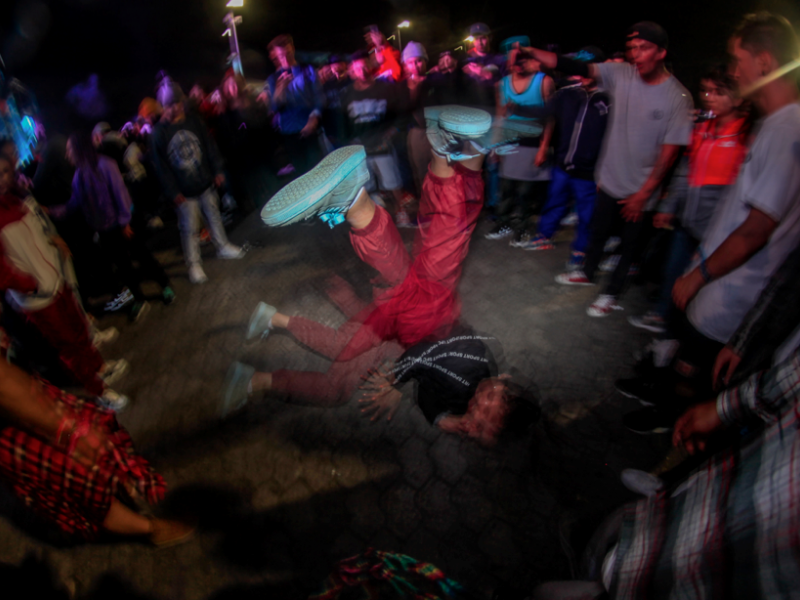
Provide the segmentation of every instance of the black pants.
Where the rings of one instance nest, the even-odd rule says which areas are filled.
[[[608,284],[604,293],[617,297],[622,291],[626,281],[629,270],[639,246],[639,240],[644,227],[644,217],[637,222],[626,222],[620,213],[622,205],[618,204],[620,199],[612,197],[599,188],[592,220],[592,230],[590,242],[587,247],[584,271],[589,280],[593,280],[599,264],[603,257],[603,251],[606,240],[616,232],[620,232],[621,242],[619,248],[620,260]]]
[[[511,225],[517,219],[519,224],[516,228],[520,230],[524,230],[530,227],[532,218],[540,212],[546,198],[549,181],[523,181],[501,178],[501,199],[495,211],[497,225]],[[515,219],[514,211],[518,206],[521,210],[521,214]]]
[[[117,267],[119,277],[129,289],[137,302],[143,302],[145,298],[140,285],[142,280],[153,280],[163,288],[170,286],[170,280],[163,268],[148,250],[140,236],[136,235],[130,240],[125,237],[120,227],[116,227],[106,231],[98,232],[100,245],[107,258]],[[137,262],[139,266],[138,270],[133,266],[133,261]]]

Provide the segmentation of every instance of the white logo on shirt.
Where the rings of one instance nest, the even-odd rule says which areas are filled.
[[[386,113],[387,103],[385,99],[380,100],[376,99],[365,99],[351,102],[348,106],[348,115],[356,124],[371,123],[382,121]]]
[[[195,171],[199,169],[202,158],[202,152],[199,140],[193,132],[186,130],[179,130],[171,139],[167,148],[167,153],[171,164],[177,169]]]

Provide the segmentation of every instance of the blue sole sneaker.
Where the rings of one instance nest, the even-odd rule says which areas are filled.
[[[332,227],[345,221],[345,214],[352,204],[360,190],[369,181],[369,173],[366,163],[366,154],[363,146],[352,145],[337,149],[328,155],[308,173],[288,184],[274,195],[261,211],[261,217],[266,225],[275,227],[287,225],[318,216]]]
[[[259,336],[266,339],[271,329],[271,319],[278,312],[276,308],[263,302],[260,302],[251,316],[248,327],[246,339],[251,340]]]
[[[469,146],[465,147],[464,140],[476,140],[482,137],[491,129],[492,117],[487,111],[454,105],[425,107],[424,111],[427,128],[427,136],[433,150],[439,155],[446,156],[453,161],[461,161],[481,155],[467,150]]]
[[[220,416],[224,418],[245,406],[248,400],[248,388],[253,376],[256,373],[254,368],[239,362],[233,362],[229,368],[224,382],[220,410]]]

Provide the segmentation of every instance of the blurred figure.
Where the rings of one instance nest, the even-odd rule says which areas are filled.
[[[323,96],[316,72],[312,66],[298,64],[295,58],[295,48],[291,35],[280,35],[272,40],[268,46],[269,55],[276,69],[275,73],[269,76],[265,89],[268,95],[271,109],[277,116],[277,124],[290,165],[287,165],[287,173],[293,172],[294,176],[302,175],[321,159],[321,151],[319,137],[319,128],[322,116]]]
[[[151,127],[153,127],[160,120],[163,113],[163,108],[157,100],[153,98],[144,98],[140,103],[138,111],[138,116],[144,119],[145,123]]]
[[[645,225],[645,213],[653,210],[663,181],[684,146],[691,140],[691,95],[665,67],[669,37],[663,28],[653,22],[639,22],[628,30],[628,44],[635,58],[635,65],[610,63],[590,64],[536,49],[531,50],[546,68],[558,70],[566,74],[592,78],[612,98],[608,128],[597,169],[598,197],[592,219],[592,235],[587,248],[584,268],[559,275],[556,281],[563,285],[592,286],[608,239],[622,225],[619,262],[604,290],[586,310],[590,317],[604,317],[621,308],[616,301],[624,288]]]
[[[495,54],[490,51],[491,37],[491,31],[485,23],[475,23],[469,27],[469,35],[473,38],[472,45],[461,65],[462,80],[460,85],[462,97],[460,104],[484,108],[494,112],[496,104],[495,86],[505,74],[506,66],[506,57],[501,54]]]
[[[7,157],[0,156],[0,243],[2,254],[0,261],[0,289],[5,290],[9,305],[35,327],[58,353],[59,359],[68,373],[91,394],[98,396],[117,411],[127,405],[127,399],[108,387],[108,383],[121,376],[128,367],[125,360],[105,362],[92,341],[89,322],[73,290],[76,285],[68,248],[43,210],[30,195],[21,196],[13,186],[15,168]]]
[[[351,144],[363,145],[367,153],[367,163],[370,174],[370,181],[367,187],[369,192],[376,191],[390,192],[395,202],[395,211],[402,206],[403,200],[402,180],[396,157],[392,145],[392,138],[398,134],[397,120],[400,107],[398,95],[393,84],[375,78],[369,55],[364,51],[360,51],[351,56],[350,71],[352,84],[345,89],[342,95],[342,105],[347,115],[348,139]]]
[[[347,58],[341,55],[331,55],[329,61],[330,75],[323,85],[323,93],[325,97],[325,106],[322,120],[325,134],[333,148],[341,147],[345,142],[346,117],[342,105],[342,93],[351,83]]]
[[[431,89],[426,75],[428,57],[424,46],[411,40],[403,51],[402,56],[405,78],[403,82],[406,95],[405,103],[406,107],[404,112],[408,115],[407,136],[408,157],[414,181],[416,196],[420,196],[423,182],[427,173],[431,157],[431,147],[426,135],[426,124],[424,116],[424,107],[430,105],[430,99]]]
[[[180,86],[170,80],[165,80],[158,94],[159,103],[164,107],[164,117],[153,132],[154,164],[166,196],[174,201],[178,215],[182,246],[190,281],[197,284],[207,281],[207,276],[202,268],[199,244],[200,210],[205,216],[218,257],[225,259],[237,259],[243,256],[242,249],[229,242],[219,213],[219,199],[216,190],[225,183],[222,161],[217,148],[206,127],[197,116],[186,114],[183,103],[184,97]]]
[[[656,228],[673,228],[661,289],[660,299],[656,308],[639,317],[629,317],[629,322],[637,327],[663,334],[672,320],[672,288],[677,278],[683,274],[706,231],[719,201],[736,181],[740,166],[747,152],[747,139],[750,128],[746,113],[741,110],[742,102],[736,81],[728,72],[728,65],[722,64],[706,74],[701,80],[701,101],[703,108],[712,118],[698,123],[695,127],[690,145],[672,179],[668,195],[659,207],[653,223]]]
[[[121,173],[125,173],[124,154],[127,146],[127,142],[121,134],[112,130],[110,126],[107,122],[101,122],[96,124],[92,131],[91,137],[92,143],[97,152],[112,159],[116,164]]]
[[[558,91],[546,107],[554,126],[553,135],[554,163],[547,201],[542,210],[537,234],[521,247],[527,250],[538,251],[555,248],[552,239],[567,214],[573,197],[578,220],[576,235],[572,243],[569,264],[570,268],[582,268],[590,235],[590,224],[597,196],[597,185],[595,181],[595,166],[600,153],[606,129],[610,104],[608,95],[597,88],[596,82],[591,78],[576,76],[571,79],[580,85],[567,86]],[[583,61],[589,63],[603,62],[603,56],[598,48],[587,47],[577,54]]]
[[[364,37],[367,45],[367,50],[378,65],[374,75],[378,79],[385,79],[388,81],[399,81],[402,77],[402,68],[400,62],[400,52],[392,46],[388,44],[385,37],[380,31],[376,25],[371,25],[365,28],[365,33]]]
[[[491,159],[500,161],[501,192],[502,199],[495,211],[496,225],[485,237],[489,239],[503,239],[514,235],[517,242],[525,242],[529,236],[527,232],[532,218],[543,204],[550,175],[548,160],[549,141],[552,133],[552,125],[548,125],[541,136],[526,136],[521,139],[515,152]],[[496,113],[498,119],[523,122],[533,125],[541,123],[541,119],[533,119],[518,114],[518,108],[542,110],[556,89],[553,80],[540,70],[540,64],[529,51],[512,48],[509,53],[508,65],[510,73],[498,83]],[[516,218],[518,222],[515,233],[511,222]],[[521,214],[515,216],[517,209]]]
[[[460,100],[460,95],[458,87],[459,77],[457,68],[458,64],[452,52],[448,50],[440,53],[439,60],[437,66],[430,70],[427,78],[428,82],[430,97],[429,104],[433,106],[441,106],[454,104],[458,104]]]
[[[103,532],[124,536],[145,538],[155,546],[172,545],[187,540],[193,529],[181,522],[147,517],[133,511],[124,504],[138,499],[153,505],[164,498],[166,486],[162,477],[151,468],[147,461],[136,453],[129,434],[117,421],[114,413],[66,393],[42,381],[37,381],[4,361],[0,361],[0,407],[6,419],[0,429],[0,476],[24,505],[69,536],[95,541]]]
[[[175,298],[170,281],[163,268],[146,247],[142,239],[133,232],[131,225],[132,202],[122,176],[112,160],[96,153],[91,143],[83,134],[73,134],[67,144],[67,157],[76,168],[71,199],[64,205],[51,207],[50,212],[56,218],[62,218],[68,214],[80,211],[95,234],[106,257],[116,266],[119,276],[135,298],[129,316],[132,321],[139,321],[150,309],[140,285],[143,279],[154,280],[162,289],[162,300],[169,305]],[[139,268],[134,267],[133,260],[139,264]]]

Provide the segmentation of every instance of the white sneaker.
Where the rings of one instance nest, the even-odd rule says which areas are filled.
[[[225,259],[241,259],[244,255],[242,248],[229,243],[228,243],[219,250],[217,254],[218,258]]]
[[[189,267],[188,272],[189,279],[191,283],[196,284],[200,284],[205,283],[208,279],[203,269],[198,263]]]
[[[621,474],[621,481],[625,487],[629,490],[647,497],[655,496],[660,490],[664,488],[664,483],[660,478],[644,471],[633,469],[624,469]]]
[[[615,296],[604,294],[598,295],[598,297],[587,310],[587,314],[592,317],[604,317],[609,315],[613,310],[623,310],[623,308],[617,304]]]
[[[110,343],[114,341],[118,338],[119,334],[118,328],[111,327],[104,330],[96,330],[93,336],[93,343],[96,348],[98,348],[104,344]]]
[[[123,410],[129,404],[129,399],[126,395],[121,394],[110,388],[106,388],[102,396],[98,396],[98,402],[102,405],[116,412]]]
[[[128,370],[129,364],[127,360],[123,359],[116,360],[110,360],[105,362],[105,368],[100,377],[106,385],[110,385],[121,378]]]

